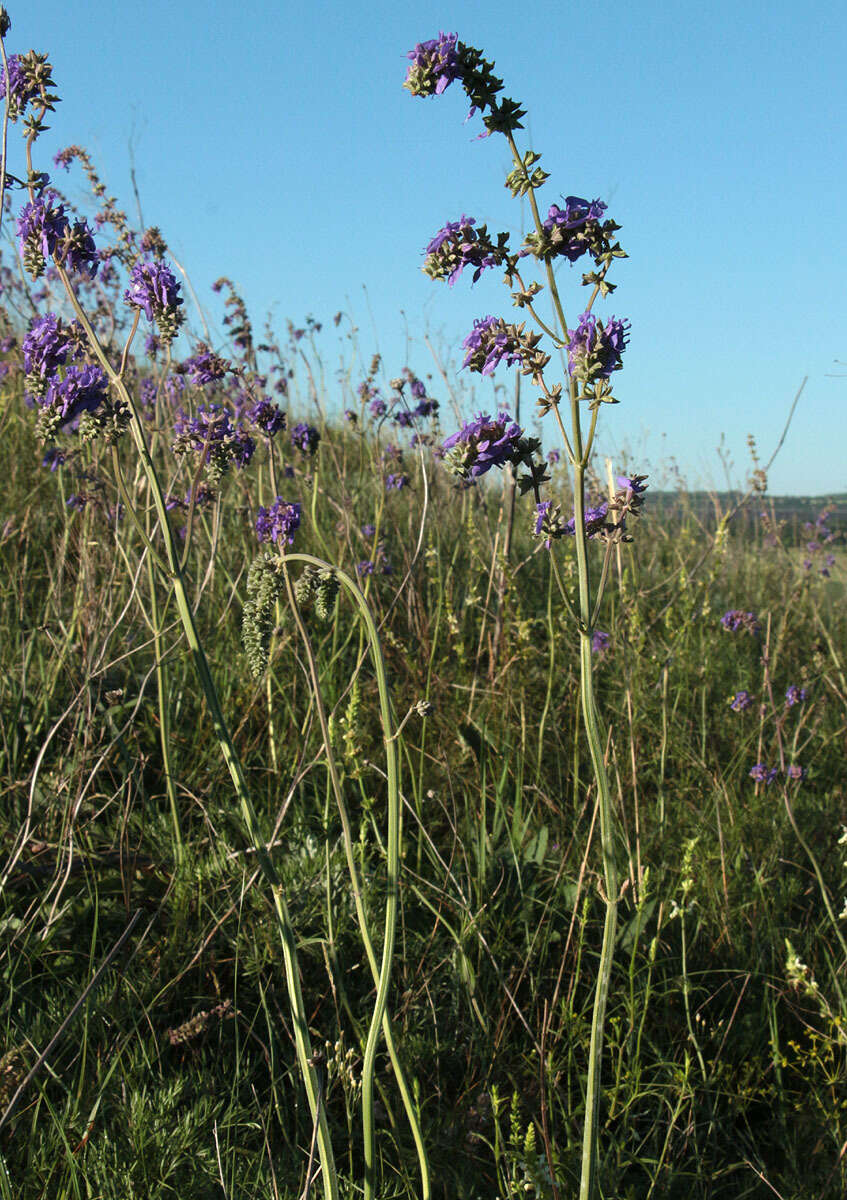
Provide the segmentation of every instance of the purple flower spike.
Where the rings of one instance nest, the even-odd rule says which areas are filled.
[[[463,340],[462,345],[467,351],[462,367],[487,375],[491,375],[501,361],[505,360],[507,367],[521,361],[521,348],[509,332],[501,319],[492,316],[488,316],[474,321],[473,331]]]
[[[301,515],[301,506],[299,502],[287,503],[279,495],[269,508],[260,507],[256,518],[256,529],[259,542],[286,543],[293,546],[295,532],[300,525]]]
[[[574,376],[588,381],[600,378],[609,378],[614,371],[622,368],[621,356],[628,342],[629,322],[610,317],[605,325],[591,313],[583,313],[576,329],[572,330],[568,353],[569,369]]]
[[[68,225],[64,206],[53,202],[57,199],[54,193],[43,193],[24,206],[17,222],[17,232],[21,254],[25,267],[33,279],[38,279],[44,271],[47,261],[53,254]]]
[[[593,632],[592,639],[592,652],[599,654],[603,654],[608,649],[611,639],[609,634],[598,629]]]
[[[413,95],[420,96],[440,95],[453,81],[462,77],[462,67],[457,47],[458,35],[454,33],[446,33],[440,32],[438,37],[416,45],[407,55],[411,62],[404,85]]]
[[[524,432],[504,411],[494,418],[482,413],[463,426],[461,430],[447,438],[442,446],[445,466],[450,472],[464,479],[476,479],[495,466],[502,467],[505,463],[513,461],[520,452],[519,444]]]
[[[745,631],[757,636],[760,630],[760,625],[754,614],[750,612],[746,613],[740,610],[729,610],[721,617],[721,624],[724,630],[731,632]]]
[[[135,264],[130,275],[130,285],[124,295],[125,303],[142,311],[149,321],[155,321],[163,341],[168,344],[173,340],[185,316],[180,310],[183,303],[178,282],[164,261],[140,258]]]
[[[778,768],[768,768],[762,763],[757,763],[749,772],[749,776],[757,783],[761,782],[769,785],[776,779],[778,772]]]
[[[291,432],[291,440],[293,445],[309,456],[314,455],[320,442],[320,434],[317,429],[301,422],[296,425]]]

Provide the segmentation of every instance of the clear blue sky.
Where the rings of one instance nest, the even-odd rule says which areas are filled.
[[[544,208],[567,194],[606,199],[630,258],[614,270],[619,291],[598,310],[631,319],[631,342],[615,385],[621,404],[604,412],[605,444],[631,469],[672,455],[693,486],[724,482],[715,449],[723,434],[739,475],[747,473],[746,434],[755,433],[763,459],[774,448],[794,394],[806,374],[810,379],[771,479],[772,492],[823,494],[847,489],[847,376],[834,360],[847,358],[847,244],[844,233],[847,7],[829,2],[628,2],[433,5],[375,0],[369,4],[244,0],[239,4],[67,2],[10,0],[9,51],[49,51],[61,100],[41,152],[78,141],[91,150],[115,194],[131,212],[130,144],[134,154],[146,223],[159,224],[204,299],[214,278],[226,273],[241,286],[257,327],[272,306],[280,326],[311,313],[325,324],[324,348],[331,366],[337,358],[333,313],[351,310],[359,326],[364,360],[378,347],[390,378],[407,362],[421,374],[433,370],[424,334],[455,351],[477,315],[514,313],[498,271],[448,290],[420,273],[422,247],[440,226],[466,212],[496,230],[520,231],[523,215],[502,184],[509,160],[504,139],[472,140],[481,128],[456,85],[439,98],[414,99],[402,89],[408,48],[444,29],[483,49],[528,114],[523,143],[541,152],[550,180],[538,196]],[[580,267],[562,270],[571,314],[581,311]],[[483,383],[475,403],[491,406],[490,384]],[[75,199],[83,182],[61,182]]]

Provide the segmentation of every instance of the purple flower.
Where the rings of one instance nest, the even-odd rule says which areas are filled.
[[[728,610],[721,618],[721,624],[724,630],[731,632],[745,631],[755,635],[759,634],[760,626],[758,621],[753,613],[739,610]]]
[[[70,274],[84,275],[91,280],[95,277],[100,266],[100,261],[92,233],[85,219],[75,221],[73,226],[66,224],[55,250],[56,258]]]
[[[376,396],[369,404],[369,411],[372,417],[377,418],[383,417],[387,411],[387,406],[384,400]]]
[[[409,477],[405,474],[390,474],[386,477],[385,484],[386,491],[397,490],[401,490],[409,484]]]
[[[376,530],[374,524],[365,524],[361,529],[361,533],[364,538],[368,540],[372,539],[374,537]]]
[[[792,764],[787,767],[785,773],[787,778],[798,782],[803,780],[806,778],[807,772],[805,768],[796,764]]]
[[[68,225],[64,205],[54,202],[57,198],[54,193],[43,193],[24,206],[17,222],[17,232],[21,253],[25,267],[33,279],[38,279],[44,271],[47,259],[53,254]]]
[[[502,467],[505,463],[513,461],[520,452],[519,444],[523,435],[521,428],[506,413],[502,412],[495,418],[483,413],[464,425],[461,430],[446,439],[442,447],[445,465],[450,472],[464,479],[476,479],[495,466]]]
[[[185,360],[177,369],[180,373],[187,374],[191,382],[198,386],[204,386],[214,381],[222,379],[230,369],[231,365],[228,361],[218,356],[205,344],[201,343],[197,348],[194,355]]]
[[[173,340],[185,316],[180,310],[183,303],[178,282],[164,261],[141,258],[135,263],[130,276],[130,285],[124,295],[125,303],[142,311],[149,321],[155,321],[163,341],[168,345]]]
[[[551,466],[560,464],[561,454],[558,449],[551,449],[547,454],[547,461]]]
[[[410,427],[413,423],[413,414],[404,409],[400,409],[395,415],[394,419],[397,425],[402,428]]]
[[[279,495],[269,508],[260,507],[256,519],[256,529],[259,542],[286,543],[291,546],[294,541],[294,533],[300,525],[301,515],[301,506],[299,502],[287,503]]]
[[[509,333],[503,320],[492,316],[488,316],[474,321],[473,331],[461,343],[467,351],[462,367],[489,376],[505,357],[507,367],[521,360],[520,346]]]
[[[201,454],[212,478],[219,479],[233,464],[241,470],[249,463],[255,450],[255,443],[241,426],[234,424],[228,411],[215,403],[198,408],[196,417],[190,418],[183,412],[179,413],[174,425],[175,436],[173,448],[176,455],[191,452]]]
[[[593,631],[591,648],[593,653],[603,654],[607,649],[610,643],[611,639],[609,634],[598,629]]]
[[[590,201],[574,196],[567,196],[564,210],[555,204],[551,205],[542,227],[549,233],[556,230],[555,249],[556,254],[566,257],[572,263],[589,250],[591,237],[591,226],[596,226],[608,206],[598,199]]]
[[[353,410],[349,409],[345,409],[344,414],[345,420],[349,423],[355,425],[358,421],[358,414]]]
[[[45,451],[42,461],[42,467],[49,468],[51,472],[55,472],[57,468],[63,465],[66,460],[66,454],[56,447],[48,447]]]
[[[628,342],[629,323],[611,316],[605,325],[591,313],[583,313],[577,327],[571,331],[571,339],[568,348],[568,362],[571,373],[577,377],[589,381],[598,378],[609,378],[614,371],[621,369],[621,356]]]
[[[286,427],[286,415],[274,402],[267,399],[259,399],[248,409],[248,417],[252,424],[263,431],[265,435],[271,438]]]
[[[424,398],[419,401],[414,410],[414,414],[419,417],[424,418],[432,416],[436,414],[439,408],[439,401],[428,398]]]
[[[594,539],[600,536],[606,529],[606,519],[608,511],[608,502],[603,501],[598,507],[589,507],[584,510],[584,521],[586,536],[590,539]],[[575,512],[565,525],[563,532],[570,536],[575,536]]]
[[[34,321],[22,342],[24,365],[29,390],[37,394],[42,393],[46,386],[48,378],[54,374],[58,367],[65,364],[72,347],[72,339],[68,331],[63,328],[60,320],[54,313],[48,313]]]
[[[424,383],[418,378],[413,376],[411,379],[410,386],[412,395],[417,399],[421,400],[425,398],[426,392]]]
[[[320,434],[317,429],[301,422],[296,425],[291,432],[291,443],[307,455],[313,455],[317,450],[320,440]]]
[[[358,575],[363,576],[372,575],[374,571],[375,567],[373,560],[363,560],[358,563],[356,569]]]
[[[21,55],[13,54],[8,57],[8,99],[11,120],[15,120],[24,110],[28,102],[36,97],[39,93],[39,89],[23,69]],[[7,86],[6,73],[0,63],[0,98],[7,98]]]
[[[749,776],[757,783],[761,782],[767,785],[771,784],[776,778],[778,774],[778,768],[768,768],[762,763],[757,763],[749,772]]]
[[[786,707],[791,707],[806,700],[807,696],[807,689],[792,684],[787,689],[785,695],[786,703]]]
[[[416,45],[406,56],[411,60],[404,85],[413,95],[420,96],[440,95],[454,80],[462,78],[462,69],[460,56],[457,46],[458,35],[454,33],[447,34],[440,32],[438,37]]]
[[[749,692],[744,689],[734,694],[729,703],[733,711],[738,712],[743,712],[750,708],[753,704],[753,700]]]
[[[620,491],[631,492],[637,495],[647,491],[647,486],[643,481],[648,477],[637,475],[630,477],[621,475],[616,477],[615,482],[616,486]]]
[[[43,426],[46,434],[48,427],[51,432],[72,421],[83,413],[95,411],[106,398],[107,377],[99,367],[70,365],[65,370],[63,378],[52,377],[44,395],[38,401],[48,423]]]
[[[504,234],[500,238],[500,243],[496,248],[489,240],[485,226],[475,229],[475,219],[463,215],[459,221],[447,223],[426,246],[426,257],[423,270],[431,279],[438,280],[446,278],[449,286],[453,286],[466,266],[474,267],[473,283],[477,281],[484,269],[502,263],[504,256]]]

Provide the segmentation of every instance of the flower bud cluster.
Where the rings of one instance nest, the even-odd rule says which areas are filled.
[[[335,571],[329,568],[318,568],[310,564],[305,566],[303,572],[294,585],[295,597],[300,608],[312,608],[320,621],[325,622],[330,620],[339,589],[339,581]]]
[[[242,642],[253,678],[258,679],[267,667],[270,641],[274,626],[275,605],[285,592],[281,560],[263,552],[251,565],[248,572],[246,588],[246,598],[242,614]]]

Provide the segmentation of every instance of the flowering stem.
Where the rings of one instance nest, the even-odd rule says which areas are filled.
[[[270,889],[281,939],[297,1055],[308,1098],[312,1119],[318,1122],[318,1145],[326,1200],[338,1200],[338,1185],[325,1110],[321,1102],[316,1071],[311,1062],[312,1050],[298,971],[294,933],[281,881],[261,837],[258,821],[249,794],[243,769],[222,711],[218,695],[197,629],[172,531],[168,520],[163,491],[147,444],[140,415],[125,382],[109,361],[63,267],[56,262],[57,271],[93,351],[120,397],[132,413],[130,429],[146,475],[159,521],[167,562],[166,574],[172,583],[178,611],[212,720],[215,735],[235,788],[247,834],[254,846],[261,871]]]

